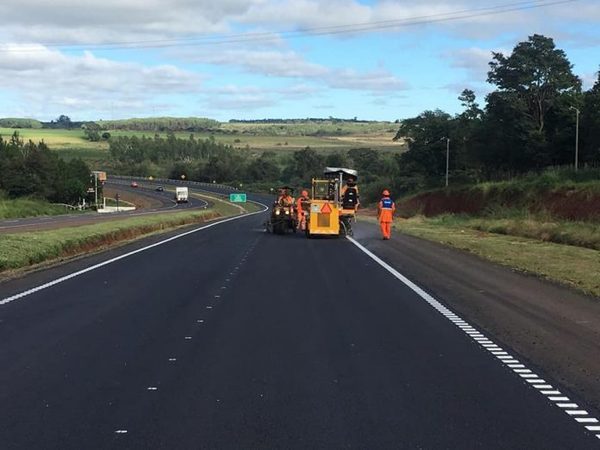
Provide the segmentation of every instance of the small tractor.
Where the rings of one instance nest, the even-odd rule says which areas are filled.
[[[279,193],[277,200],[273,204],[269,220],[265,224],[267,231],[276,234],[284,234],[289,231],[296,232],[297,228],[297,215],[292,195],[293,189],[287,186],[283,186],[278,189]]]

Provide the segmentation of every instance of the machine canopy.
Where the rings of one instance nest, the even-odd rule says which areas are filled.
[[[345,180],[351,177],[356,180],[358,176],[358,171],[353,169],[346,168],[330,167],[326,167],[324,170],[324,175],[328,177],[335,176],[342,174],[342,178]]]

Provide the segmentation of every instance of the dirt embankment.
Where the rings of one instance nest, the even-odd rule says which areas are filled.
[[[403,217],[409,217],[420,214],[430,217],[446,213],[480,215],[488,211],[496,209],[525,209],[532,213],[543,213],[555,218],[560,219],[583,221],[600,221],[600,192],[594,190],[560,189],[549,191],[529,191],[516,189],[490,190],[474,187],[460,189],[439,190],[423,193],[397,202],[399,214]]]

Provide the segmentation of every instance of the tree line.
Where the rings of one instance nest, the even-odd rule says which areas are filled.
[[[345,151],[321,153],[309,147],[292,152],[279,152],[269,151],[254,153],[247,149],[240,149],[218,142],[214,138],[197,139],[192,135],[187,139],[177,138],[172,132],[165,137],[158,135],[151,137],[112,137],[109,142],[109,151],[114,168],[119,173],[142,176],[165,176],[175,179],[184,179],[210,183],[215,182],[237,186],[241,184],[249,188],[267,191],[280,185],[285,184],[298,188],[309,187],[312,178],[321,175],[325,166],[347,166],[359,169],[361,180],[367,187],[364,194],[370,198],[371,186],[374,193],[382,186],[389,183],[397,172],[397,163],[393,153],[384,153],[368,148],[356,148]]]
[[[67,162],[61,159],[42,142],[36,144],[30,140],[25,143],[16,131],[9,139],[5,140],[0,135],[0,191],[11,197],[31,196],[58,203],[77,204],[80,199],[85,197],[87,189],[90,184],[90,169],[81,159],[74,159]]]
[[[198,132],[212,131],[220,128],[220,122],[212,119],[206,118],[189,117],[185,118],[169,117],[154,117],[150,118],[138,118],[118,120],[101,120],[96,122],[101,130],[123,130],[134,131],[157,132],[179,132],[183,131]]]
[[[425,111],[418,116],[402,121],[395,139],[406,139],[409,150],[398,157],[398,178],[395,186],[402,191],[442,186],[446,169],[446,154],[449,139],[449,165],[453,184],[505,178],[526,172],[539,171],[550,166],[574,165],[577,113],[580,118],[579,150],[578,161],[580,165],[600,165],[600,73],[593,87],[586,92],[582,92],[582,82],[573,72],[573,67],[563,50],[557,49],[552,39],[541,35],[532,35],[527,41],[518,43],[509,56],[493,52],[487,79],[496,89],[486,96],[485,107],[481,109],[472,90],[464,90],[459,98],[465,110],[454,116],[440,110]]]

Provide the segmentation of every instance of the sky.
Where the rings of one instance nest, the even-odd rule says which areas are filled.
[[[0,117],[28,117],[51,121],[63,113],[75,120],[92,120],[158,116],[207,117],[223,121],[234,119],[330,117],[393,121],[415,116],[425,110],[438,108],[455,114],[462,109],[457,97],[465,87],[474,90],[480,103],[494,87],[486,83],[488,64],[494,51],[509,54],[517,43],[536,33],[554,38],[557,47],[564,50],[586,89],[593,85],[600,67],[600,0],[410,0],[52,0],[2,0],[2,25],[0,29]]]

